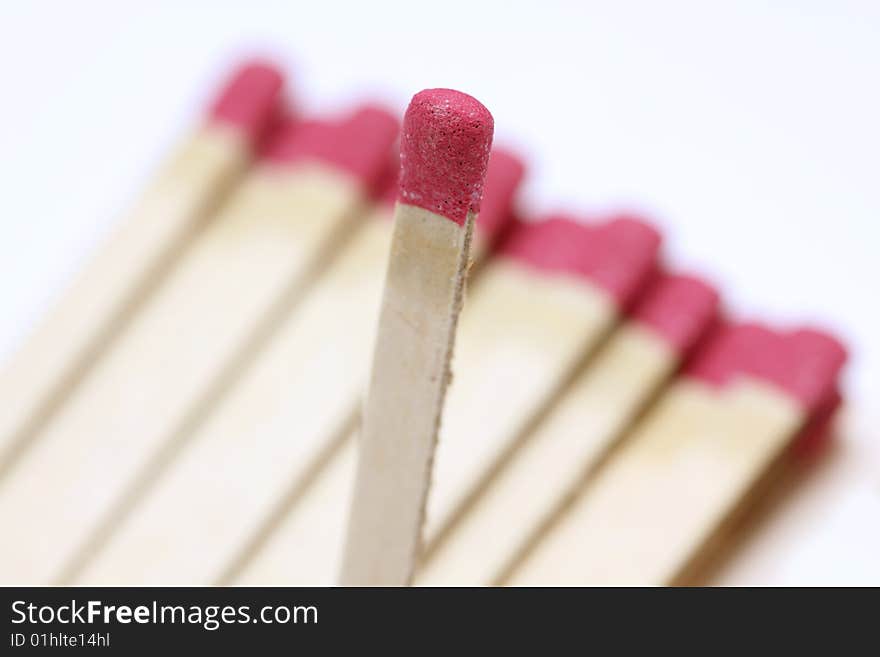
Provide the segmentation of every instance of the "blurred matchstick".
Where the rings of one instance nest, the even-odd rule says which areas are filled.
[[[396,119],[381,110],[367,106],[338,121],[285,122],[277,125],[267,144],[263,159],[201,234],[132,323],[66,403],[0,490],[0,518],[18,528],[14,537],[0,545],[0,581],[36,584],[52,579],[68,582],[96,553],[135,500],[167,464],[188,434],[189,423],[207,410],[223,387],[233,380],[279,316],[286,312],[338,246],[367,205],[369,189],[387,162],[398,128]]]
[[[156,175],[129,216],[92,257],[60,299],[25,342],[0,369],[0,398],[3,408],[0,418],[0,478],[6,471],[120,331],[201,226],[205,218],[245,171],[252,149],[279,112],[282,76],[274,67],[254,61],[240,67],[222,89],[199,129],[190,134]]]
[[[429,556],[467,507],[479,496],[486,481],[539,415],[613,329],[628,304],[642,288],[655,268],[660,236],[651,226],[632,218],[621,217],[592,225],[559,216],[542,221],[517,225],[485,268],[462,316],[456,359],[462,364],[450,389],[439,441],[427,514],[425,559]]]
[[[683,377],[676,381],[508,580],[513,585],[661,585],[673,583],[749,495],[751,490],[802,430],[817,416],[827,417],[829,407],[838,402],[837,377],[845,359],[845,349],[830,336],[810,329],[779,334],[754,323],[721,326],[696,356]]]
[[[706,284],[689,276],[662,273],[652,282],[630,314],[577,377],[542,422],[491,478],[491,482],[418,574],[418,585],[490,585],[498,582],[546,521],[574,494],[628,426],[673,373],[716,318],[718,294]]]

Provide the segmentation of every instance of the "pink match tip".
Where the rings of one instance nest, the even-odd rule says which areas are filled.
[[[344,171],[359,180],[363,186],[370,190],[374,189],[387,167],[390,152],[398,133],[398,123],[395,117],[383,109],[368,105],[360,108],[341,121],[311,120],[298,123],[290,120],[283,123],[268,137],[263,156],[270,161],[283,164],[290,164],[306,161],[320,161]]]
[[[562,273],[583,277],[611,294],[620,307],[627,306],[654,270],[661,239],[660,234],[650,225],[640,220],[622,216],[599,224],[587,224],[565,217],[555,216],[538,222],[519,222],[500,246],[500,254],[544,271]]]
[[[686,370],[689,375],[720,386],[738,375],[748,375],[762,379],[778,387],[798,401],[808,413],[815,413],[837,390],[837,378],[847,358],[846,349],[835,337],[823,332],[807,328],[786,332],[775,331],[758,323],[721,324],[696,355]]]
[[[281,90],[283,83],[283,76],[275,66],[259,61],[251,61],[240,66],[233,74],[210,107],[209,114],[211,119],[231,126],[242,131],[253,142],[258,142],[276,118],[281,108]]]
[[[389,156],[387,164],[378,177],[374,186],[372,196],[374,201],[387,207],[390,215],[390,211],[397,199],[399,183],[398,185],[400,171],[399,156],[399,152],[392,150]]]
[[[511,221],[511,212],[514,199],[525,173],[525,167],[522,160],[512,152],[495,147],[490,155],[481,205],[476,224],[476,229],[488,245],[493,245]]]
[[[718,292],[711,286],[697,277],[681,274],[660,272],[638,300],[631,314],[633,320],[647,326],[669,343],[672,348],[682,357],[697,344],[700,339],[710,328],[717,319],[719,300]]]
[[[483,105],[469,95],[449,89],[429,89],[418,93],[413,97],[405,114],[401,139],[401,171],[399,191],[399,202],[417,206],[448,218],[460,225],[464,224],[468,213],[479,211],[494,129],[494,119]]]
[[[830,394],[813,413],[795,438],[792,447],[793,457],[810,459],[821,455],[834,436],[833,427],[833,422],[836,412],[843,400],[839,390],[835,389]]]

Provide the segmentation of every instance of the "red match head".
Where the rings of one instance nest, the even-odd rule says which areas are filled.
[[[280,123],[268,138],[263,155],[269,161],[286,164],[292,164],[304,161],[319,161],[342,170],[358,179],[367,188],[372,190],[387,167],[388,157],[398,133],[398,122],[392,114],[383,109],[366,104],[342,120],[311,120],[300,122],[289,120]]]
[[[257,142],[270,127],[281,111],[281,91],[283,83],[283,76],[277,68],[263,61],[255,60],[243,64],[236,69],[210,107],[209,116],[212,121],[220,122],[240,130],[253,142]]]
[[[812,458],[820,455],[830,442],[834,435],[833,428],[833,421],[837,410],[843,401],[839,390],[835,389],[814,411],[812,415],[795,438],[792,447],[793,456],[800,458]]]
[[[375,201],[385,206],[389,209],[389,217],[393,206],[397,199],[399,186],[398,182],[400,173],[399,155],[398,151],[392,150],[389,156],[388,161],[382,172],[377,179],[373,189],[372,197]]]
[[[475,226],[487,246],[494,244],[508,224],[511,219],[511,209],[516,192],[524,176],[525,168],[521,159],[510,151],[496,147],[491,151],[480,210]]]
[[[498,250],[502,256],[521,262],[541,271],[562,273],[582,277],[607,291],[622,308],[629,303],[654,270],[661,238],[658,232],[648,224],[632,217],[618,217],[602,223],[589,224],[562,216],[555,216],[536,222],[518,222]]]
[[[711,327],[717,319],[719,296],[714,288],[700,279],[689,275],[660,272],[640,297],[631,312],[632,320],[646,326],[662,337],[682,357],[692,349]]]
[[[799,402],[808,414],[819,410],[836,392],[838,375],[847,358],[846,349],[840,342],[829,334],[808,328],[785,332],[776,331],[757,323],[727,324],[718,326],[687,368],[686,374],[720,386],[739,375],[751,375],[776,386]]]
[[[481,103],[467,94],[447,89],[431,89],[420,92],[413,97],[405,114],[401,139],[401,171],[399,193],[399,202],[417,206],[446,217],[459,224],[463,224],[468,213],[479,211],[494,129],[494,118]]]

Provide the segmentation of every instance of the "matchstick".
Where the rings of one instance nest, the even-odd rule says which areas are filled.
[[[540,530],[575,493],[659,389],[665,383],[716,318],[717,293],[699,279],[678,274],[661,274],[653,281],[628,317],[567,389],[545,419],[493,476],[480,497],[466,510],[452,532],[436,548],[416,578],[419,585],[489,585],[498,583]]]
[[[273,67],[253,61],[237,69],[211,106],[204,123],[179,146],[171,158],[162,166],[132,212],[91,259],[49,313],[0,371],[0,479],[27,447],[29,443],[128,320],[198,230],[206,216],[245,171],[253,147],[278,112],[282,77]]]
[[[772,505],[773,495],[782,493],[798,475],[798,470],[809,460],[823,457],[824,453],[835,433],[838,410],[843,402],[839,384],[839,373],[847,357],[844,345],[825,334],[813,335],[814,331],[806,330],[807,337],[801,337],[801,347],[794,347],[796,355],[789,354],[789,359],[798,360],[824,352],[828,367],[825,375],[832,384],[823,391],[812,396],[801,391],[798,395],[802,406],[809,408],[798,431],[756,472],[747,487],[718,518],[710,532],[702,538],[681,566],[664,583],[670,585],[687,585],[702,584],[737,546],[738,533],[747,530],[754,514],[766,510],[763,505]],[[708,371],[703,371],[703,376],[717,384],[721,380]],[[705,367],[705,359],[696,360],[693,369]],[[766,360],[757,367],[762,370],[770,362]],[[796,383],[788,392],[795,393]],[[774,351],[779,347],[771,346]]]
[[[340,448],[340,430],[359,407],[373,343],[372,329],[378,315],[392,234],[391,205],[385,197],[292,311],[203,425],[199,426],[157,484],[129,514],[101,552],[78,577],[78,583],[209,584],[235,576],[229,571],[259,548],[258,542],[287,514],[295,496],[308,495],[311,480],[323,477],[322,471]],[[337,572],[350,479],[343,482],[342,504],[324,509],[322,521],[286,548],[284,563],[307,572],[309,581],[332,585]],[[517,158],[502,151],[492,151],[480,213],[475,225],[474,252],[485,254],[504,224],[523,169]],[[320,541],[321,527],[332,525],[338,532],[334,542]],[[396,163],[389,185],[396,199],[399,167]],[[165,550],[142,549],[157,544],[165,545]],[[304,584],[297,578],[274,581]]]
[[[610,332],[626,307],[648,280],[654,267],[661,237],[651,226],[632,218],[620,217],[602,223],[588,224],[557,216],[538,223],[520,223],[500,247],[498,255],[487,265],[463,315],[456,358],[462,365],[450,390],[436,456],[431,493],[428,502],[425,555],[429,555],[436,544],[480,493],[485,481],[529,430],[531,425]]]
[[[822,478],[824,487],[829,485],[828,471],[834,471],[833,478],[839,481],[859,475],[859,466],[851,460],[848,468],[839,468],[840,462],[826,470],[823,461],[836,459],[841,448],[832,444],[836,437],[858,430],[851,412],[837,412],[843,402],[840,393],[829,397],[813,415],[787,448],[737,503],[735,507],[703,542],[688,563],[669,581],[670,585],[762,585],[786,579],[778,570],[780,553],[777,547],[783,546],[788,556],[796,562],[800,549],[791,545],[789,522],[784,518],[772,519],[773,529],[767,526],[767,521],[786,504],[791,494],[804,494],[800,486],[813,477]],[[811,582],[823,582],[823,573],[817,571]],[[778,546],[774,534],[788,537]],[[822,495],[826,503],[839,504],[840,498],[832,500]],[[800,578],[795,584],[804,584]],[[858,496],[858,488],[852,492]]]
[[[348,435],[338,449],[297,497],[295,501],[256,550],[249,554],[247,561],[241,564],[222,582],[248,586],[332,586],[337,584],[342,556],[345,547],[346,529],[358,455],[356,435]]]
[[[188,429],[232,380],[340,243],[367,203],[369,189],[386,164],[399,127],[396,119],[380,109],[365,107],[342,120],[281,123],[267,145],[263,160],[194,243],[150,301],[78,389],[0,489],[0,518],[16,528],[15,536],[0,544],[0,581],[38,584],[53,579],[67,582],[93,554],[138,495],[172,458]]]
[[[683,377],[673,385],[510,578],[511,585],[585,585],[589,584],[660,585],[673,583],[718,531],[801,430],[838,400],[837,378],[846,355],[842,346],[830,336],[810,329],[779,334],[756,324],[723,325],[694,359]]]
[[[470,96],[450,90],[436,89],[421,92],[414,97],[405,115],[401,144],[400,196],[395,210],[394,229],[369,384],[364,407],[354,499],[350,516],[341,574],[343,585],[407,585],[412,579],[419,542],[435,444],[450,375],[452,353],[466,275],[473,222],[479,207],[493,134],[494,122],[487,109]]]

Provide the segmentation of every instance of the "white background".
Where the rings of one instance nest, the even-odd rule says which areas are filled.
[[[435,85],[459,88],[480,98],[496,116],[496,141],[520,148],[531,164],[526,203],[534,213],[566,208],[583,214],[619,208],[642,209],[664,229],[671,262],[707,276],[721,287],[728,307],[738,315],[788,323],[815,321],[839,333],[852,350],[845,386],[852,417],[837,451],[728,568],[728,581],[785,582],[880,582],[880,468],[877,402],[880,384],[880,5],[869,2],[455,2],[171,2],[146,2],[3,2],[0,18],[0,357],[12,350],[93,247],[105,235],[178,136],[192,124],[215,83],[239,54],[262,53],[276,57],[290,72],[297,104],[309,112],[332,109],[366,97],[378,97],[401,112],[412,92]]]

